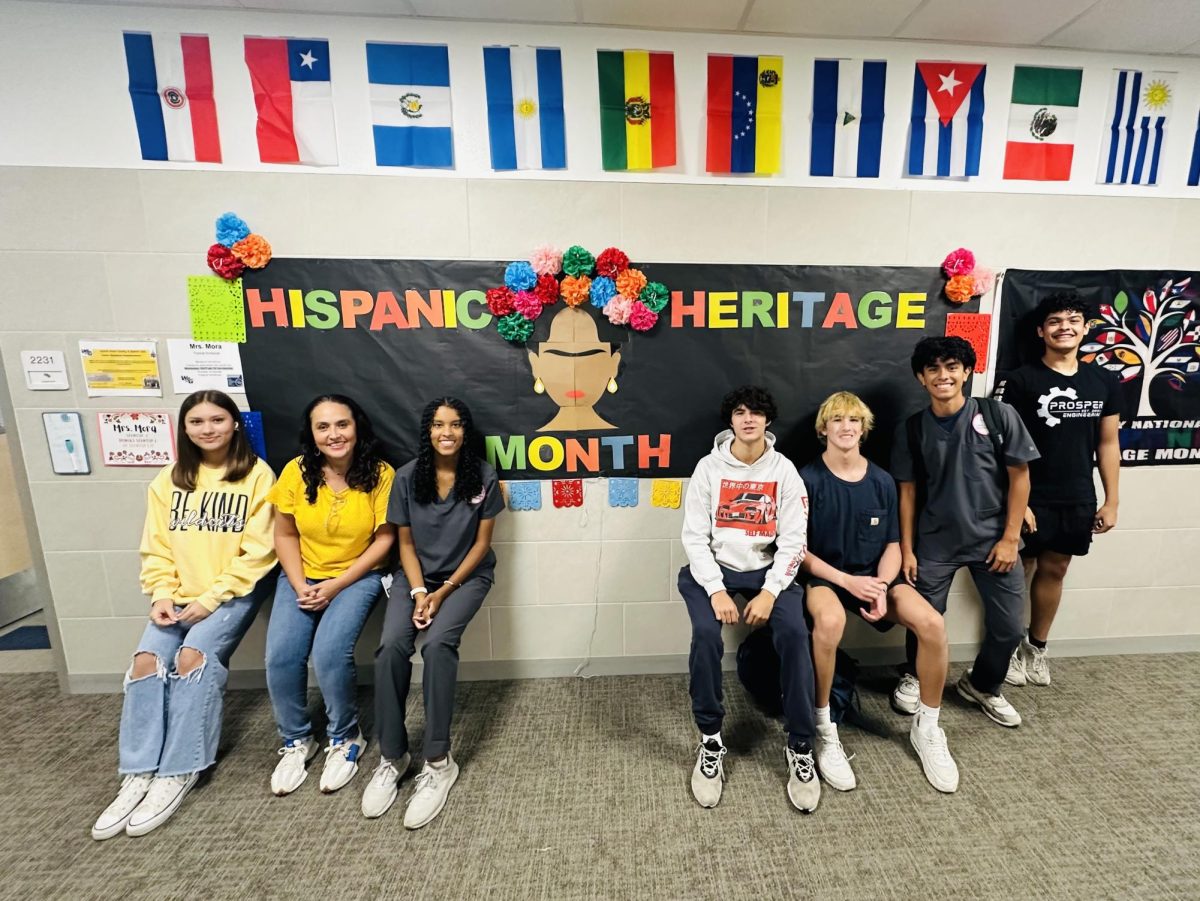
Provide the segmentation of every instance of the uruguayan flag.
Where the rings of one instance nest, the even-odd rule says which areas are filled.
[[[508,47],[484,47],[484,58],[487,106],[492,167],[497,170],[528,169],[561,169],[566,167],[561,52],[558,48]]]
[[[812,117],[812,138],[810,174],[815,176],[878,177],[883,129],[886,61],[824,60],[815,60]]]
[[[1106,130],[1098,170],[1098,183],[1157,184],[1160,161],[1167,123],[1173,104],[1177,72],[1144,72],[1136,70],[1115,70],[1109,105]]]
[[[454,167],[448,51],[446,45],[368,43],[366,47],[376,162],[380,166]]]

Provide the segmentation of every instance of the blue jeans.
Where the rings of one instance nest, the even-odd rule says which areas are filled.
[[[354,649],[367,618],[382,592],[381,572],[370,572],[340,592],[324,611],[316,612],[302,610],[286,574],[280,572],[267,632],[266,661],[268,688],[279,732],[286,742],[312,737],[313,731],[307,708],[308,662],[311,656],[318,684],[323,694],[328,721],[328,735],[331,741],[352,738],[359,734]],[[308,579],[310,585],[319,581]]]
[[[139,679],[132,678],[132,669],[127,673],[119,738],[119,770],[120,774],[153,773],[162,776],[185,775],[205,769],[215,762],[221,727],[224,689],[228,678],[228,662],[254,618],[263,599],[269,576],[250,595],[226,601],[205,619],[193,625],[177,623],[164,627],[148,623],[135,653],[152,653],[157,659],[157,672]],[[185,648],[195,649],[205,657],[201,665],[183,677],[176,672],[178,653]]]

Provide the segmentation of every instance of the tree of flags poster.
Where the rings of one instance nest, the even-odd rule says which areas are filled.
[[[143,159],[220,163],[221,149],[208,36],[124,32],[131,100]],[[338,164],[329,41],[246,36],[244,57],[257,111],[256,138],[261,162],[327,166]],[[366,42],[365,53],[376,164],[382,166],[453,168],[454,162],[449,58],[446,44]],[[494,46],[482,48],[491,165],[495,170],[567,169],[562,53],[557,47]],[[609,172],[674,168],[678,163],[674,56],[671,52],[597,51],[602,165]],[[771,175],[782,172],[783,57],[710,54],[707,65],[705,172]],[[967,179],[979,175],[983,144],[985,63],[919,60],[915,65],[905,174],[911,177]],[[884,60],[820,59],[814,60],[809,175],[874,179],[880,175],[887,67]],[[1068,181],[1072,168],[1082,72],[1077,68],[1015,66],[1002,178],[1047,181]],[[1156,185],[1178,73],[1114,70],[1097,176],[1098,183]],[[1200,124],[1198,120],[1187,184],[1200,185]]]

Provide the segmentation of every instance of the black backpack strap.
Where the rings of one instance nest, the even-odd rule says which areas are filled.
[[[924,506],[927,489],[928,475],[922,451],[923,423],[924,408],[908,417],[906,424],[907,443],[912,465],[912,470],[916,493],[916,509],[918,513]]]
[[[1008,477],[1005,451],[1004,418],[999,408],[1000,401],[980,396],[976,401],[979,407],[993,447],[1002,485],[1007,485]]]

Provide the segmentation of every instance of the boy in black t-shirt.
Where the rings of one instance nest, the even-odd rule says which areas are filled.
[[[1020,367],[998,385],[994,396],[1015,407],[1043,455],[1030,464],[1031,490],[1025,520],[1027,533],[1022,554],[1026,567],[1035,571],[1030,589],[1031,615],[1028,633],[1013,654],[1005,681],[1013,685],[1047,685],[1051,682],[1045,645],[1062,596],[1064,578],[1073,556],[1087,555],[1093,535],[1109,531],[1117,522],[1119,462],[1119,383],[1115,375],[1096,366],[1079,362],[1078,350],[1087,333],[1087,306],[1076,293],[1061,292],[1043,299],[1034,313],[1045,349],[1040,361]],[[1092,474],[1093,464],[1097,462],[1106,500],[1098,509]]]

